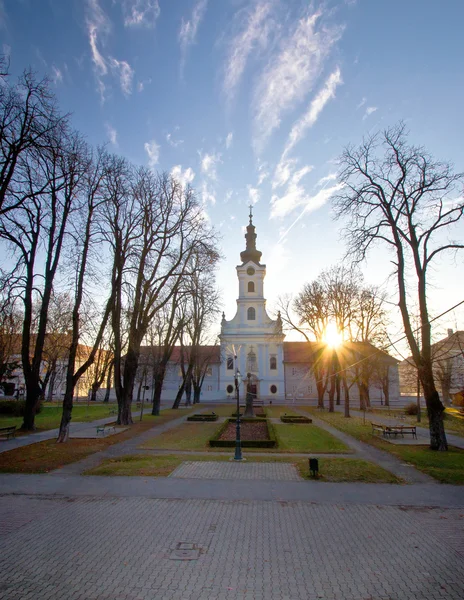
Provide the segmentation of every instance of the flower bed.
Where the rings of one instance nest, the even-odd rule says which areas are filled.
[[[304,416],[290,415],[281,415],[280,420],[285,423],[301,423],[303,424],[312,423],[312,419],[309,418]]]
[[[277,444],[274,430],[271,424],[265,419],[260,419],[253,418],[249,419],[241,419],[241,446],[245,448],[274,448]],[[234,447],[236,436],[236,419],[229,419],[219,429],[215,436],[209,440],[210,447]]]
[[[206,422],[210,422],[215,421],[218,419],[218,415],[214,413],[207,413],[203,414],[194,414],[188,417],[186,421]]]

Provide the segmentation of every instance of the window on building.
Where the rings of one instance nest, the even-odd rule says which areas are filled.
[[[254,307],[249,307],[247,313],[247,319],[250,320],[255,320],[256,318],[256,312]]]
[[[293,367],[292,370],[292,375],[296,375],[297,373],[297,368]]]
[[[213,387],[212,385],[208,385],[207,387],[207,391],[212,391]]]
[[[227,370],[233,370],[234,368],[234,360],[232,356],[228,356],[230,357],[227,357]]]
[[[234,390],[234,387],[233,386],[229,384],[226,389],[226,390],[228,394],[232,394]]]
[[[274,394],[277,392],[277,386],[275,385],[271,385],[270,387],[270,391],[273,395]]]
[[[247,372],[257,372],[257,357],[255,352],[254,351],[253,347],[252,345],[249,352],[247,355]]]
[[[206,370],[206,375],[207,377],[211,377],[212,375],[212,368],[210,367],[209,366]]]
[[[249,281],[248,284],[248,292],[255,292],[255,285],[253,281]]]
[[[272,355],[271,357],[270,355],[270,369],[272,370],[276,370],[277,368],[277,361],[276,356]]]

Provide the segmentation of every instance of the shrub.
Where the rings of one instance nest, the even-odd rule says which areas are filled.
[[[412,402],[405,407],[405,413],[408,415],[417,415],[418,413],[418,408],[416,403]]]
[[[26,400],[0,400],[0,415],[9,416],[19,417],[23,417],[25,412]],[[42,401],[40,401],[38,405],[36,410],[36,414],[40,414],[42,407]]]

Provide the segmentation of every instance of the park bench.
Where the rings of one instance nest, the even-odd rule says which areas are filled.
[[[7,440],[11,437],[15,437],[16,430],[16,426],[8,426],[10,427],[6,427],[0,428],[0,437],[5,437]]]
[[[109,433],[111,432],[115,433],[116,430],[114,425],[102,425],[96,427],[96,431],[97,435],[100,434],[104,436]]]
[[[378,431],[382,432],[384,437],[388,436],[395,435],[395,437],[400,434],[403,438],[405,434],[411,434],[413,438],[417,439],[416,426],[396,425],[386,425],[374,423],[371,422],[372,429],[372,433]]]
[[[382,433],[382,435],[385,435],[385,426],[380,424],[373,423],[371,422],[372,429],[372,433],[378,432],[377,431]]]

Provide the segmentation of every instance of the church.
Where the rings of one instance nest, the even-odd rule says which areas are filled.
[[[201,402],[222,402],[235,398],[235,377],[239,383],[240,398],[244,398],[248,388],[256,399],[268,403],[292,402],[317,404],[317,393],[316,382],[312,367],[315,357],[316,342],[285,342],[280,313],[275,320],[267,314],[264,287],[267,266],[261,262],[262,253],[257,249],[257,235],[250,208],[249,221],[245,233],[246,247],[240,254],[241,263],[236,267],[238,286],[237,308],[235,316],[228,321],[223,312],[218,346],[201,347],[208,359],[208,366],[201,390]],[[380,359],[385,368],[386,381],[381,382],[372,376],[369,387],[370,404],[383,405],[387,394],[391,405],[399,403],[398,361],[384,352],[379,352]],[[175,348],[164,381],[162,399],[166,401],[174,400],[181,383],[181,370],[179,366],[179,348]],[[376,352],[374,347],[367,343],[353,344],[357,356],[369,356]],[[356,402],[359,398],[358,385],[353,385],[350,390],[350,401]],[[151,386],[147,385],[147,398],[151,395]],[[151,378],[145,376],[145,382],[149,384]]]

